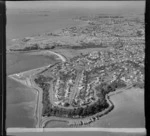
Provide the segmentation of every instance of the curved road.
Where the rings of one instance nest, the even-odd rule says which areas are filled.
[[[14,74],[8,76],[8,77],[13,79],[14,80],[34,89],[37,91],[37,103],[34,116],[35,116],[37,121],[36,126],[36,128],[39,128],[40,126],[40,122],[42,121],[41,117],[42,119],[42,91],[34,82],[31,76],[38,72],[40,70],[41,72],[41,69],[45,69],[51,66],[51,63],[50,65],[34,69],[27,71]],[[51,54],[53,54],[59,57],[62,61],[62,62],[66,62],[66,58],[63,56],[55,52],[49,51],[45,51]],[[20,79],[27,73],[27,74],[29,73],[33,73],[31,74],[30,74],[26,77],[24,79]]]
[[[103,111],[99,113],[95,114],[92,116],[87,117],[80,119],[80,118],[78,119],[64,118],[52,116],[51,117],[47,117],[43,118],[41,123],[40,126],[41,127],[45,127],[45,126],[48,121],[55,120],[60,120],[68,122],[68,126],[75,125],[80,126],[84,125],[88,125],[90,121],[91,122],[93,122],[95,121],[91,119],[94,117],[95,118],[99,118],[95,116],[99,116],[99,117],[103,116],[111,111],[114,107],[114,106],[108,95],[105,96],[107,97],[105,97],[107,101],[107,102],[109,105],[109,107]],[[80,124],[82,120],[83,124],[82,125]]]
[[[30,76],[30,81],[32,85],[33,88],[36,89],[38,94],[37,99],[36,113],[36,117],[37,121],[36,128],[40,128],[41,127],[42,117],[42,105],[43,107],[42,102],[42,89],[37,86],[34,82],[32,78]],[[49,51],[48,50],[49,53],[57,55],[64,63],[66,60],[67,59],[63,56],[55,52]]]
[[[66,62],[66,58],[62,55],[52,51],[48,51],[49,53],[54,54],[60,58],[63,62]]]
[[[69,126],[71,125],[75,125],[80,126],[84,125],[88,125],[89,122],[91,122],[91,123],[95,121],[91,118],[96,118],[96,119],[100,118],[100,117],[105,115],[109,113],[109,112],[113,110],[114,106],[113,102],[111,101],[110,96],[114,95],[118,93],[120,93],[128,89],[129,88],[123,88],[118,90],[117,90],[114,92],[112,92],[108,94],[106,94],[105,98],[107,102],[109,105],[109,107],[103,111],[99,113],[93,115],[93,116],[82,118],[84,119],[78,119],[64,118],[52,116],[50,117],[44,117],[41,122],[40,127],[43,127],[41,128],[45,127],[46,123],[49,121],[54,120],[58,120],[67,121]],[[83,123],[82,125],[81,124],[81,120]]]

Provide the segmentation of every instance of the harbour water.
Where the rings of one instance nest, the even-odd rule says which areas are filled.
[[[6,97],[7,101],[6,110],[6,127],[34,127],[34,123],[35,121],[33,116],[35,104],[34,101],[36,97],[35,93],[31,89],[26,87],[15,81],[7,78],[7,93]]]
[[[19,9],[18,12],[10,11],[8,9],[7,14],[7,20],[6,31],[7,46],[11,46],[12,40],[13,39],[17,39],[26,37],[42,33],[48,32],[52,32],[61,28],[63,28],[76,25],[76,24],[80,23],[72,20],[71,15],[67,15],[64,13],[59,14],[58,12],[55,13],[47,12],[45,13],[49,16],[42,16],[44,12],[39,12],[37,13],[33,11],[33,13],[31,10],[31,13],[22,12],[21,13]],[[34,91],[27,87],[7,77],[6,79],[7,85],[7,105],[6,111],[7,109],[6,116],[6,127],[35,127],[35,121],[33,116],[34,112],[35,105],[36,91]],[[55,61],[53,58],[41,56],[42,55],[31,55],[24,53],[6,53],[6,58],[7,76],[11,74],[17,73],[33,69],[40,67],[46,66],[50,64],[55,63]]]
[[[7,93],[6,97],[7,101],[6,110],[6,127],[35,127],[34,112],[36,104],[36,91],[29,88],[13,80],[8,77],[6,79],[6,87]],[[11,74],[12,74],[25,71],[36,68],[48,65],[51,63],[55,63],[53,62],[55,61],[50,58],[42,56],[30,56],[25,54],[15,53],[10,53],[12,54],[7,54],[7,62],[6,60],[7,66],[7,76]]]

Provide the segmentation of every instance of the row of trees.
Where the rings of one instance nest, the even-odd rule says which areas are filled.
[[[62,117],[77,118],[82,118],[88,116],[90,116],[102,111],[103,110],[107,108],[108,108],[109,105],[108,104],[105,99],[102,103],[98,100],[97,102],[93,104],[88,106],[87,104],[87,106],[83,108],[84,107],[80,107],[72,109],[68,109],[57,107],[56,106],[52,107],[51,103],[49,107],[48,105],[47,108],[43,109],[43,116],[55,116]]]
[[[112,92],[116,90],[117,86],[118,86],[116,81],[114,81],[114,82],[108,85],[108,84],[104,82],[105,83],[102,83],[99,85],[95,87],[96,92],[98,97],[101,98],[103,98],[104,99],[106,94],[109,94],[107,93]]]
[[[54,107],[50,101],[49,95],[49,91],[50,85],[47,81],[51,80],[49,79],[47,79],[43,76],[39,76],[39,78],[35,79],[35,81],[43,91],[43,97],[42,101],[43,105],[42,115],[45,116],[51,116],[66,117],[75,118],[84,117],[96,114],[96,113],[100,112],[105,109],[109,106],[105,98],[105,95],[108,93],[116,90],[116,88],[123,87],[126,85],[119,80],[117,80],[108,85],[107,83],[103,83],[100,85],[95,87],[97,94],[98,98],[99,98],[94,104],[88,105],[85,107],[79,107],[72,109],[68,109],[62,108],[55,106]]]
[[[106,48],[105,44],[104,46],[103,43],[97,44],[96,44],[92,42],[87,43],[83,42],[81,42],[80,45],[76,46],[70,46],[70,48],[75,49],[80,49],[93,48]]]
[[[49,76],[45,77],[44,75],[40,75],[34,80],[36,84],[41,84],[45,82],[49,82],[53,80],[53,78]]]
[[[84,107],[79,107],[72,109],[68,109],[57,107],[52,105],[49,98],[49,91],[50,85],[49,83],[45,83],[41,78],[40,76],[40,78],[35,80],[35,81],[43,91],[43,97],[42,101],[43,105],[42,116],[52,116],[65,117],[76,118],[89,116],[97,113],[103,110],[109,106],[107,102],[103,96],[103,98],[98,100],[98,101],[91,105],[87,105],[87,106],[83,108]]]
[[[48,44],[42,47],[38,46],[40,45],[36,43],[32,45],[25,47],[22,49],[9,49],[12,51],[23,51],[38,50],[46,50],[58,48],[62,48],[65,49],[63,48],[74,49],[78,49],[93,48],[106,48],[106,46],[101,43],[102,44],[97,44],[93,43],[89,42],[91,43],[86,43],[82,42],[80,45],[76,46],[67,45],[56,43],[52,43],[55,45],[50,45]]]

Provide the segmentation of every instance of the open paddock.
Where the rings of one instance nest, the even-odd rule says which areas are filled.
[[[61,54],[67,58],[69,59],[80,55],[83,54],[84,55],[89,53],[93,51],[99,51],[106,50],[109,48],[88,48],[84,49],[56,49],[52,50],[55,51],[60,54]]]

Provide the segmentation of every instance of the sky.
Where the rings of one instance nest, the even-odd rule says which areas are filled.
[[[7,9],[39,9],[56,8],[74,8],[78,7],[83,8],[104,8],[102,7],[114,8],[118,7],[119,8],[128,6],[129,7],[134,6],[132,7],[143,8],[144,10],[145,2],[146,1],[20,1],[22,2],[17,1],[16,3],[16,1],[10,2],[12,1],[7,1],[6,4]]]

